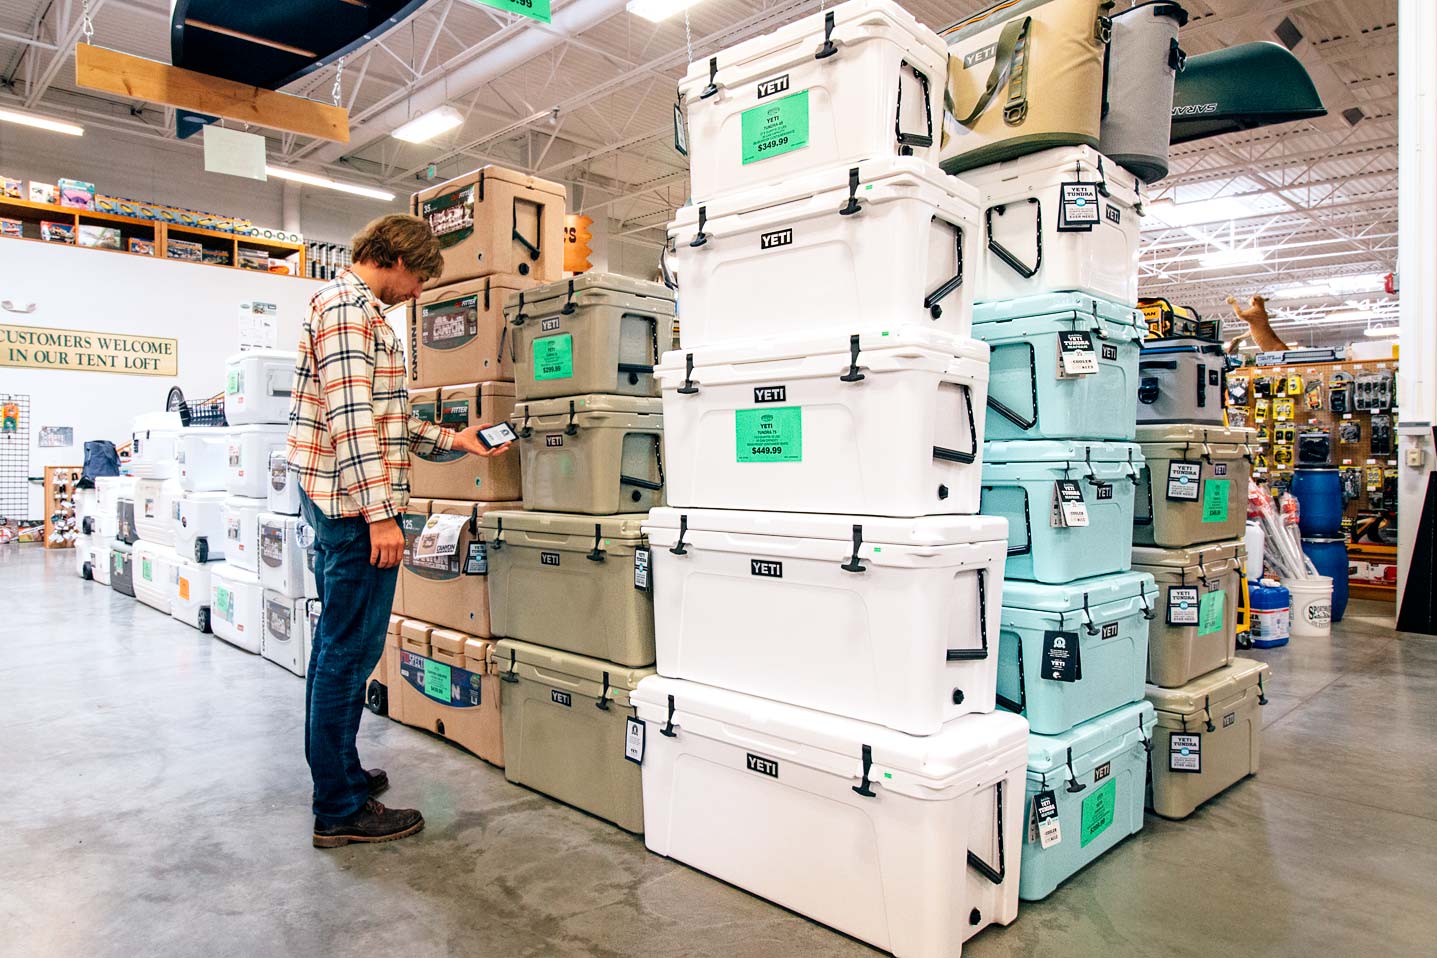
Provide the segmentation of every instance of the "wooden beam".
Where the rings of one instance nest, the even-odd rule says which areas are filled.
[[[76,45],[76,85],[141,101],[170,105],[266,127],[342,143],[349,143],[348,111],[343,108],[171,66],[88,44]]]
[[[293,46],[277,41],[192,18],[187,18],[183,21],[187,27],[201,29],[277,50],[311,59],[317,59],[318,55],[313,51]]]

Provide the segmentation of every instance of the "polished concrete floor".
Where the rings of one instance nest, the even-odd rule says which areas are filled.
[[[195,958],[234,956],[559,956],[679,958],[840,958],[877,952],[646,850],[641,841],[505,781],[501,772],[423,733],[366,714],[360,744],[367,763],[386,767],[395,784],[385,801],[423,808],[429,825],[419,837],[392,844],[318,852],[310,846],[309,782],[302,756],[302,681],[73,574],[70,554],[0,546],[0,605],[6,620],[0,681],[0,956],[149,956]],[[963,952],[973,958],[1143,956],[1181,958],[1433,955],[1437,934],[1437,639],[1394,634],[1387,608],[1358,603],[1331,639],[1258,654],[1273,666],[1261,775],[1238,785],[1182,823],[1149,818],[1144,829],[1041,903],[1024,906],[1015,925],[985,930]]]

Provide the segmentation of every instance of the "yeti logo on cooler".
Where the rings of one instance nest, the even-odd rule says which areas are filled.
[[[1115,224],[1121,224],[1121,212],[1119,208],[1110,204],[1105,207],[1105,215],[1108,220]]]
[[[773,778],[778,778],[778,765],[776,761],[759,756],[752,753],[746,753],[746,765],[748,770],[760,773]]]
[[[555,317],[541,320],[541,331],[546,332],[560,329],[560,318]]]
[[[793,244],[793,231],[791,227],[769,232],[762,233],[760,239],[760,251],[774,249]]]
[[[541,565],[550,566],[560,566],[560,554],[557,552],[541,551],[540,560],[541,558]]]
[[[966,54],[963,59],[963,68],[967,70],[978,64],[984,63],[994,58],[996,51],[997,44],[995,43]]]
[[[556,704],[566,707],[572,707],[572,702],[571,693],[555,689],[551,689],[551,701]]]
[[[563,446],[563,436],[559,434],[552,434],[545,437],[545,441],[546,447],[559,447]]]
[[[1109,777],[1111,773],[1111,761],[1095,767],[1093,783],[1099,782]]]
[[[783,578],[782,563],[773,561],[750,559],[751,575],[758,576]]]
[[[1101,355],[1103,360],[1110,361],[1116,361],[1118,358],[1117,346],[1104,343],[1101,347]]]
[[[1115,622],[1102,625],[1101,639],[1104,640],[1116,637],[1119,631],[1119,623]]]
[[[1226,728],[1235,724],[1236,718],[1235,712],[1224,715],[1222,727]]]
[[[790,76],[786,74],[779,77],[759,82],[757,86],[757,98],[762,99],[775,94],[787,91],[790,87]]]
[[[754,403],[786,402],[786,386],[771,386],[769,387],[753,387]]]

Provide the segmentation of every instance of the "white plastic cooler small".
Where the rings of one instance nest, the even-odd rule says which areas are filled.
[[[177,558],[173,576],[173,590],[171,600],[171,614],[173,618],[203,632],[210,632],[211,566],[198,563],[180,553]]]
[[[257,525],[259,544],[258,570],[260,581],[265,588],[290,597],[301,597],[312,593],[306,593],[306,552],[312,542],[312,531],[302,517],[263,512],[258,516]]]
[[[227,540],[223,509],[227,496],[222,492],[197,492],[184,494],[172,506],[172,523],[174,531],[174,547],[178,554],[202,563],[225,558]]]
[[[269,460],[269,483],[267,489],[268,510],[274,513],[296,516],[300,514],[299,481],[297,473],[289,463],[284,449],[277,449],[271,452]]]
[[[173,477],[176,471],[175,457],[177,440],[181,426],[178,412],[152,412],[138,415],[133,420],[130,456],[130,471],[136,477],[150,479],[165,479]]]
[[[270,487],[270,464],[272,452],[285,450],[288,426],[275,424],[257,424],[238,427],[231,430],[227,452],[228,476],[225,488],[230,495],[267,500]]]
[[[211,568],[210,624],[215,636],[247,652],[258,654],[261,649],[263,626],[263,590],[255,574],[222,562]]]
[[[226,361],[225,417],[231,427],[259,423],[284,423],[288,420],[297,357],[296,353],[277,350],[253,350],[230,356]]]
[[[263,595],[263,610],[264,626],[260,652],[263,657],[300,677],[305,676],[309,656],[307,599],[288,596],[265,588]]]
[[[136,483],[134,493],[136,530],[142,540],[166,546],[174,546],[174,506],[183,493],[178,480],[138,479]]]
[[[266,505],[265,500],[240,497],[229,497],[224,500],[221,511],[224,535],[223,556],[227,564],[244,570],[257,576],[259,567],[258,517]]]
[[[176,444],[177,479],[185,492],[220,491],[225,490],[228,479],[228,450],[230,435],[229,429],[212,427],[187,427],[180,430]]]
[[[173,549],[161,544],[142,540],[134,545],[133,549],[135,597],[141,602],[167,615],[171,615],[174,570],[179,560]]]

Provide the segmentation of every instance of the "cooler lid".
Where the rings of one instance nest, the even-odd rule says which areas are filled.
[[[1091,316],[1096,312],[1104,321],[1133,327],[1135,336],[1140,328],[1146,332],[1146,325],[1139,311],[1132,307],[1078,292],[1058,292],[976,304],[973,308],[973,324],[1035,318],[1054,318]]]
[[[485,673],[489,672],[489,657],[495,642],[490,639],[467,636],[463,651],[466,663],[466,669],[472,672]]]
[[[247,360],[255,359],[262,360],[276,360],[291,363],[296,363],[298,357],[296,352],[271,348],[269,349],[253,349],[231,355],[225,361],[227,365],[235,365]]]
[[[481,406],[485,405],[483,400],[490,397],[512,398],[515,394],[515,383],[506,381],[489,381],[481,383],[470,383],[457,385],[434,387],[429,391],[434,393],[437,401],[452,397],[466,398],[472,396],[479,396]],[[411,401],[426,390],[412,390]]]
[[[1150,740],[1155,719],[1154,708],[1149,701],[1140,701],[1110,711],[1057,735],[1030,734],[1028,742],[1028,770],[1030,774],[1066,775],[1070,749],[1075,764],[1089,753],[1106,747],[1114,741],[1131,735],[1134,740]],[[1055,778],[1049,781],[1050,786],[1062,781]]]
[[[439,514],[456,515],[483,516],[489,512],[522,509],[522,501],[479,502],[475,501],[434,499],[421,501],[424,503],[424,514],[429,515]]]
[[[247,497],[225,495],[224,502],[225,507],[238,512],[251,511],[257,514],[267,509],[267,499],[255,499]]]
[[[235,438],[247,435],[260,434],[287,435],[289,428],[288,423],[257,423],[228,427],[231,438]]]
[[[1083,610],[1085,597],[1090,609],[1103,604],[1139,597],[1154,599],[1156,595],[1156,582],[1150,574],[1141,572],[1124,572],[1078,580],[1064,584],[1056,585],[1008,579],[1004,581],[1002,589],[1002,605],[1005,610],[1009,608],[1052,613],[1069,613]]]
[[[1218,356],[1226,356],[1222,343],[1196,337],[1179,337],[1151,338],[1142,341],[1142,356],[1187,353],[1208,354]]]
[[[779,536],[852,542],[854,525],[862,525],[864,544],[873,543],[924,547],[1001,540],[1007,539],[1007,522],[999,517],[973,515],[945,515],[910,518],[711,509],[683,509],[665,507],[652,509],[644,523],[644,529],[678,530],[682,519],[690,532],[702,531],[736,534]]]
[[[573,402],[576,414],[597,413],[642,414],[662,417],[662,399],[658,397],[627,396],[604,394],[587,394],[582,396],[515,402],[514,417],[521,420],[526,415],[536,418],[551,416],[567,415]]]
[[[178,498],[183,502],[213,503],[217,502],[222,503],[226,502],[230,497],[225,491],[208,491],[204,492],[186,492]]]
[[[1179,4],[1170,0],[1147,0],[1128,9],[1117,12],[1111,15],[1114,20],[1135,14],[1139,11],[1144,11],[1146,15],[1153,17],[1166,17],[1175,21],[1179,27],[1186,25],[1189,18],[1188,12]]]
[[[986,465],[1016,462],[1040,462],[1045,464],[1071,462],[1077,465],[1087,462],[1131,462],[1140,467],[1144,461],[1141,449],[1136,443],[1092,440],[1004,440],[984,442],[983,461]]]
[[[646,517],[641,513],[607,516],[596,516],[516,510],[490,511],[482,516],[481,527],[487,531],[496,531],[501,527],[507,531],[573,536],[592,538],[596,524],[604,538],[638,542],[643,536],[641,525]]]
[[[859,337],[860,354],[891,350],[916,352],[925,350],[948,358],[971,359],[987,364],[990,356],[989,345],[977,340],[958,336],[928,327],[913,325],[899,325],[889,330],[856,331]],[[841,355],[846,365],[851,355],[851,332],[840,331],[786,337],[772,344],[765,344],[761,360],[774,361],[824,355]],[[684,374],[687,368],[687,357],[692,356],[695,368],[704,366],[755,363],[753,344],[721,342],[692,349],[668,351],[663,354],[655,373]]]
[[[204,438],[221,437],[226,436],[233,427],[227,426],[201,425],[182,426],[179,432],[181,438],[190,437]]]
[[[258,588],[260,584],[257,574],[245,570],[226,562],[208,563],[211,567],[211,577],[226,582],[233,586],[238,586]]]
[[[1140,444],[1151,443],[1191,443],[1199,447],[1202,443],[1249,445],[1256,441],[1256,429],[1184,423],[1168,424],[1148,424],[1138,423],[1136,439]]]
[[[644,678],[655,674],[653,668],[635,668],[620,666],[610,662],[510,639],[502,639],[494,646],[494,664],[499,674],[508,671],[511,663],[567,676],[578,680],[601,684],[607,674],[609,688],[632,692]]]
[[[1105,184],[1111,198],[1135,207],[1140,203],[1142,183],[1137,177],[1090,146],[1078,145],[1051,148],[963,172],[963,177],[985,194],[1007,181],[1017,181],[1022,188],[1027,180],[1047,181],[1059,177],[1069,181]]]
[[[1234,658],[1230,664],[1193,680],[1178,688],[1162,688],[1151,684],[1146,687],[1146,698],[1158,712],[1187,717],[1204,712],[1210,704],[1214,706],[1222,704],[1261,682],[1264,688],[1268,687],[1269,665],[1252,659]]]
[[[417,305],[420,309],[442,303],[446,303],[470,296],[477,296],[490,300],[483,304],[485,309],[497,306],[502,308],[510,291],[525,290],[533,287],[531,280],[516,274],[499,273],[476,279],[467,280],[426,290],[418,298]]]
[[[1132,566],[1136,569],[1149,568],[1156,570],[1173,570],[1200,567],[1215,567],[1232,560],[1241,561],[1246,556],[1244,540],[1231,540],[1179,548],[1165,548],[1153,546],[1134,546]]]
[[[493,164],[482,167],[478,172],[478,178],[501,181],[515,184],[521,187],[554,194],[561,199],[567,198],[565,185]]]
[[[519,294],[523,297],[526,305],[540,306],[556,299],[566,300],[589,290],[615,292],[633,296],[650,298],[659,301],[653,304],[657,310],[673,312],[675,292],[664,285],[619,274],[603,272],[587,272],[569,278],[522,290],[518,295],[509,297],[504,304],[507,319],[511,311],[517,312]]]
[[[403,615],[391,614],[389,618],[388,628],[387,630],[388,634],[399,634],[402,625],[405,620]]]

